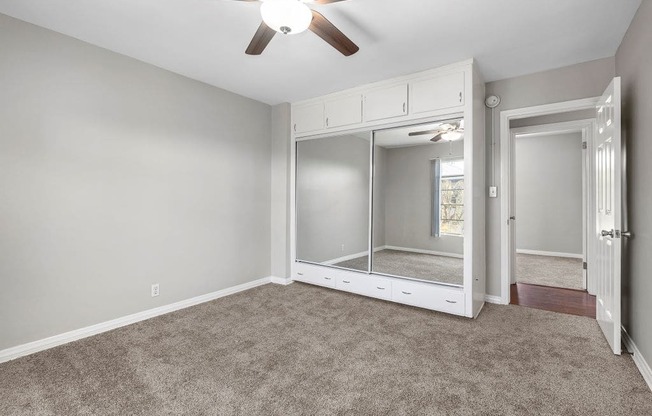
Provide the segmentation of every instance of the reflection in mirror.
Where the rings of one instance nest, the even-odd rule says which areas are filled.
[[[296,256],[298,260],[324,264],[364,271],[368,271],[368,259],[369,232],[370,132],[360,134],[307,140],[297,142],[296,153],[296,220],[297,233]]]
[[[442,122],[374,132],[373,254],[372,272],[457,285],[463,285],[464,177],[464,160],[463,119],[456,119]]]

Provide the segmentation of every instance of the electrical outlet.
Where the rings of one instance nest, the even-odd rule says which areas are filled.
[[[157,283],[151,285],[151,296],[154,297],[159,296],[159,284]]]
[[[489,197],[492,198],[496,198],[497,196],[497,187],[495,186],[490,186],[489,189]]]

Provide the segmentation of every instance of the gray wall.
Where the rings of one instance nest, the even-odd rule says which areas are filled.
[[[291,166],[290,157],[290,119],[291,109],[290,104],[284,103],[272,107],[271,134],[272,141],[271,146],[271,272],[272,276],[283,278],[290,278],[290,172]]]
[[[297,171],[296,182],[297,226],[297,258],[301,260],[323,262],[354,254],[368,251],[369,207],[369,141],[355,136],[339,136],[330,138],[301,141],[297,143]]]
[[[10,347],[261,278],[270,275],[270,108],[271,107],[0,14],[0,194],[0,349]],[[150,298],[150,284],[160,282],[160,297]]]
[[[546,104],[590,97],[600,96],[615,74],[615,58],[607,58],[505,80],[486,83],[486,95],[500,95],[501,103],[494,111],[494,134],[496,138],[496,155],[494,170],[496,181],[500,180],[500,154],[499,131],[500,111]],[[500,252],[501,232],[503,221],[500,216],[500,187],[498,198],[488,198],[486,202],[487,218],[486,226],[487,250],[487,294],[499,297],[501,288]],[[491,110],[486,111],[487,141],[487,182],[489,186],[491,175]]]
[[[652,167],[649,160],[652,155],[652,127],[650,123],[652,112],[652,50],[652,1],[643,1],[616,55],[616,74],[622,77],[623,95],[623,129],[626,146],[628,194],[627,199],[628,205],[625,210],[628,223],[624,225],[634,232],[635,237],[628,241],[623,259],[626,266],[623,275],[623,314],[625,326],[648,364],[652,364],[652,326],[649,321],[652,314],[652,280],[650,276],[652,268],[652,217],[649,212],[652,205],[652,192],[650,192],[652,180]]]
[[[515,181],[516,249],[556,252],[581,255],[583,251],[582,202],[582,133],[574,133],[527,137],[517,137],[515,141]]]
[[[385,245],[443,252],[457,254],[463,254],[463,237],[453,236],[431,237],[431,230],[431,160],[437,157],[463,157],[464,141],[453,142],[453,150],[451,156],[449,144],[439,144],[387,149],[387,171],[386,175],[387,188],[385,192]]]

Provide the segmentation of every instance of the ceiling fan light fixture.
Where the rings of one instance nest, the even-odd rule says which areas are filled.
[[[445,140],[450,141],[455,141],[460,139],[464,136],[461,132],[455,131],[451,131],[443,133],[442,133],[441,137]]]
[[[265,0],[261,6],[261,14],[263,20],[267,26],[276,31],[285,34],[296,34],[307,30],[311,23],[312,19],[312,13],[309,7],[300,0]]]

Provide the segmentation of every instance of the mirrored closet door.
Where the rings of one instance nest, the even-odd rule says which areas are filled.
[[[296,256],[299,261],[314,263],[367,272],[369,268],[370,170],[370,152],[371,132],[297,141],[296,146],[296,227],[297,233]]]
[[[374,154],[373,201],[373,240],[372,273],[410,278],[453,285],[463,285],[464,199],[464,123],[461,118],[435,123],[375,131],[373,137]]]
[[[297,141],[296,148],[296,200],[297,260],[350,270],[459,286],[463,285],[464,199],[464,123],[461,118],[433,123]]]

